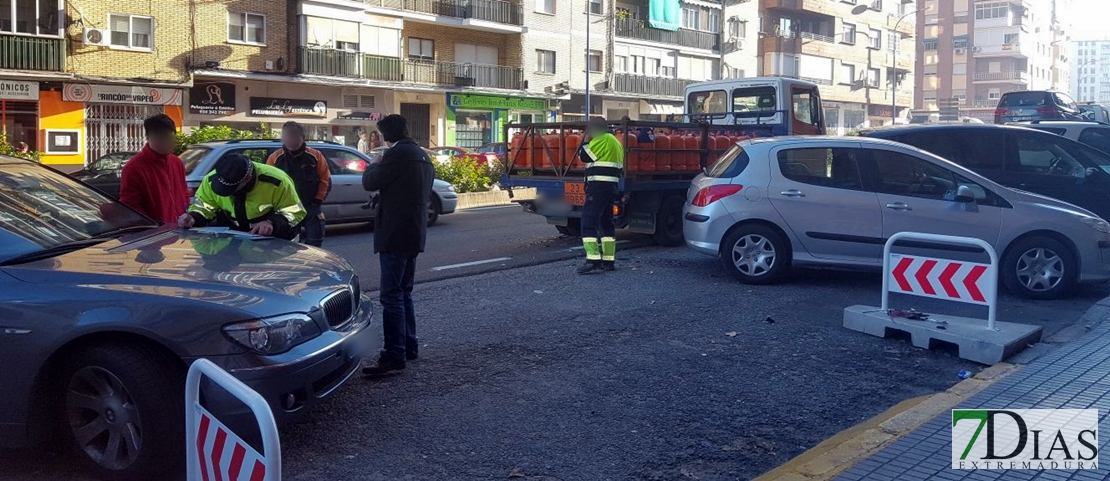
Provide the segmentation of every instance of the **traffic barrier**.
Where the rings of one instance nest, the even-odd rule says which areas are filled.
[[[199,358],[190,366],[187,377],[185,399],[187,437],[186,441],[187,481],[279,481],[281,477],[281,459],[279,435],[271,409],[261,395],[208,360]],[[248,406],[258,423],[265,455],[259,453],[203,407],[199,402],[200,380],[206,377]]]
[[[844,308],[844,327],[879,337],[888,337],[897,332],[909,333],[913,346],[921,348],[931,348],[944,344],[957,345],[960,357],[985,364],[994,364],[1040,340],[1041,326],[996,321],[998,272],[998,257],[993,247],[982,239],[910,232],[901,232],[891,236],[884,245],[881,307],[857,305]],[[983,319],[891,309],[889,303],[891,292],[952,301],[986,307],[988,312],[985,324]],[[989,264],[891,253],[893,246],[900,241],[918,241],[938,245],[971,246],[983,249],[990,260]]]

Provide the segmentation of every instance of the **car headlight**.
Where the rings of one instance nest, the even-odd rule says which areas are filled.
[[[313,319],[304,314],[290,314],[264,319],[235,323],[224,326],[223,331],[232,341],[251,351],[267,355],[279,354],[287,351],[297,345],[320,335],[321,331]]]
[[[1097,231],[1104,233],[1110,233],[1110,223],[1100,218],[1092,217],[1084,217],[1079,220],[1083,223],[1089,226]]]
[[[452,184],[448,184],[447,189],[452,192],[455,192],[456,190],[455,186]]]

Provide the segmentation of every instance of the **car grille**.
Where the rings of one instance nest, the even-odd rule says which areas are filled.
[[[348,288],[334,293],[327,298],[321,303],[321,307],[327,322],[333,329],[342,327],[350,321],[357,310],[359,306],[360,298],[360,289],[358,277],[354,276]]]

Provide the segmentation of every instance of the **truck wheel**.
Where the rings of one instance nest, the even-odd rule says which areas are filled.
[[[653,238],[657,244],[667,247],[675,247],[684,245],[682,213],[685,201],[682,197],[672,196],[664,199],[656,216],[656,222],[655,231]]]
[[[721,260],[727,270],[743,284],[770,284],[780,279],[787,272],[790,260],[790,252],[786,240],[777,231],[762,225],[755,224],[743,226],[732,231],[725,239],[721,246]]]
[[[1075,256],[1067,246],[1053,238],[1040,236],[1018,240],[1009,247],[1001,260],[1000,273],[1001,281],[1010,292],[1021,297],[1033,299],[1055,299],[1068,295],[1072,291],[1078,276],[1078,265]]]
[[[556,225],[556,228],[559,233],[566,236],[575,237],[579,237],[581,234],[581,219],[573,218],[568,220],[568,224],[565,226]]]
[[[184,375],[168,361],[151,349],[125,344],[106,344],[92,347],[73,354],[60,380],[61,419],[66,424],[69,440],[103,478],[116,479],[162,479],[161,475],[179,468],[184,458]]]

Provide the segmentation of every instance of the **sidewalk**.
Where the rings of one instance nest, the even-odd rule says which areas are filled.
[[[1102,322],[1078,339],[1051,352],[995,383],[961,404],[956,408],[1023,409],[1044,409],[1063,408],[1072,409],[1095,408],[1100,409],[1100,428],[1106,429],[1107,414],[1110,410],[1110,322]],[[946,480],[1038,479],[1051,480],[1102,480],[1110,478],[1110,467],[1100,466],[1099,470],[1077,471],[1018,471],[951,470],[951,411],[945,411],[917,429],[835,477],[834,481],[939,479]],[[1101,433],[1100,456],[1110,443],[1110,432]],[[1105,300],[1095,305],[1096,309],[1110,307],[1110,301]]]

